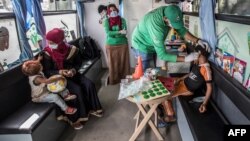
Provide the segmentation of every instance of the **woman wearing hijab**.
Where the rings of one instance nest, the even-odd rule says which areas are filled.
[[[58,74],[63,75],[67,80],[67,87],[71,93],[77,96],[76,100],[71,103],[69,103],[78,109],[76,114],[71,116],[67,116],[67,119],[72,125],[75,129],[82,129],[82,124],[80,123],[88,120],[88,115],[91,114],[100,117],[102,116],[102,108],[98,98],[95,86],[93,82],[92,82],[83,75],[81,75],[78,71],[82,63],[82,60],[79,54],[79,50],[74,46],[69,45],[64,42],[64,31],[58,28],[55,28],[47,33],[46,38],[48,42],[48,46],[44,47],[44,53],[43,60],[44,72],[47,77]],[[63,116],[58,116],[61,117]]]
[[[109,4],[107,8],[107,12],[108,18],[104,20],[103,24],[106,34],[106,50],[108,62],[109,72],[109,84],[115,84],[120,82],[120,79],[124,78],[130,73],[129,54],[128,47],[128,43],[126,35],[126,32],[127,28],[125,19],[119,16],[118,14],[119,10],[117,8],[114,4]]]

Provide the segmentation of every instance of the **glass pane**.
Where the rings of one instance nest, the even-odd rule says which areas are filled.
[[[76,7],[75,0],[43,0],[43,2],[41,3],[43,11],[54,11],[69,10],[76,10]]]
[[[54,28],[60,28],[64,30],[65,32],[66,41],[70,41],[78,37],[77,34],[76,18],[76,14],[65,14],[58,16],[59,15],[45,16],[44,17],[46,26],[46,30],[47,32],[53,29]]]
[[[55,0],[43,0],[41,3],[42,10],[45,11],[56,11],[55,2]]]
[[[19,59],[20,54],[20,50],[18,38],[17,31],[14,19],[1,19],[0,22],[0,72],[9,68],[10,64],[14,62]]]
[[[236,15],[246,16],[250,16],[250,11],[249,6],[250,8],[250,2],[247,0],[219,0],[218,7],[219,13],[223,14]]]
[[[0,13],[6,13],[13,12],[11,1],[12,0],[0,0]]]
[[[199,12],[199,8],[200,0],[193,0],[192,4],[193,2],[192,11],[193,12]]]
[[[193,12],[193,7],[192,9],[193,6],[191,1],[185,1],[181,3],[182,11],[187,12]]]

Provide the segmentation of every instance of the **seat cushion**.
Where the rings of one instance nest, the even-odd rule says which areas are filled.
[[[7,118],[10,115],[18,110],[27,103],[31,100],[31,91],[27,76],[24,75],[21,70],[21,65],[18,66],[7,71],[0,75],[0,122],[1,122]]]
[[[53,109],[55,105],[54,104],[44,103],[36,103],[30,102],[28,103],[22,107],[17,111],[7,117],[5,120],[1,121],[0,126],[0,134],[7,134],[5,133],[12,134],[30,134],[37,128]],[[39,118],[33,123],[29,129],[19,129],[20,126],[34,113],[38,114],[39,116]]]
[[[219,141],[223,140],[223,131],[225,123],[225,122],[218,111],[214,109],[214,107],[209,103],[207,106],[207,111],[204,113],[203,114],[199,113],[199,109],[200,103],[191,102],[191,101],[193,97],[184,97],[180,96],[179,99],[185,115],[189,125],[191,131],[196,141],[211,141],[211,140],[215,141]]]

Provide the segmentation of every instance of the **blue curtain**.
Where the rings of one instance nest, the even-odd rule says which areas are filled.
[[[27,60],[33,57],[32,51],[30,46],[26,37],[26,1],[20,0],[12,0],[13,10],[16,16],[17,26],[18,30],[18,34],[20,42],[21,54],[19,58],[21,62],[22,61]]]
[[[212,48],[211,52],[212,52],[210,57],[209,59],[214,62],[214,55],[213,53],[217,44],[217,39],[215,23],[215,17],[214,10],[216,6],[216,0],[201,0],[199,12],[200,21],[202,36],[203,40],[207,41],[211,47]]]
[[[80,34],[80,37],[83,37],[87,35],[84,25],[84,10],[85,10],[83,1],[82,0],[78,0],[76,1],[77,13],[79,21],[79,24],[80,28],[79,26],[80,32],[79,30]]]
[[[124,17],[124,11],[123,4],[123,0],[119,0],[119,9],[120,13],[119,11],[121,17]]]
[[[43,39],[42,44],[42,45],[40,46],[45,47],[46,43],[46,37],[45,39],[46,33],[46,27],[45,22],[43,16],[42,8],[41,7],[41,3],[39,3],[43,0],[31,0],[32,4],[33,12],[33,14],[35,21],[38,34],[42,36]]]

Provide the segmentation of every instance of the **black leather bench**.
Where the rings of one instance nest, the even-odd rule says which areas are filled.
[[[193,103],[192,100],[195,97],[204,95],[204,90],[200,90],[196,92],[194,96],[188,97],[178,97],[177,102],[178,124],[182,137],[183,141],[192,141],[190,140],[199,141],[220,141],[224,140],[224,133],[223,135],[225,125],[230,125],[239,124],[241,118],[243,122],[249,120],[249,115],[250,97],[247,92],[242,85],[235,80],[229,75],[225,73],[222,69],[218,67],[214,64],[210,63],[213,75],[213,93],[207,108],[208,109],[206,113],[200,114],[198,110],[199,106],[199,103]],[[183,133],[184,129],[185,131],[191,133]],[[246,122],[242,124],[250,124]],[[235,114],[238,115],[235,119]],[[237,120],[237,117],[240,118]],[[185,126],[185,122],[187,123]]]
[[[61,134],[67,125],[63,122],[57,121],[55,117],[55,105],[47,103],[35,103],[31,102],[31,92],[30,87],[27,76],[23,75],[21,68],[21,64],[1,74],[0,75],[0,81],[1,79],[0,86],[0,140],[3,141],[47,141],[55,141]],[[30,127],[21,129],[20,127],[28,118],[34,114],[37,114],[39,117]]]
[[[199,110],[200,103],[198,103],[192,102],[192,99],[196,97],[202,95],[197,94],[193,97],[194,96],[188,97],[179,97],[180,104],[182,107],[189,127],[190,128],[186,130],[191,130],[192,135],[194,140],[197,141],[212,141],[210,140],[217,141],[222,141],[223,139],[223,133],[224,125],[229,123],[228,122],[225,118],[224,118],[222,113],[218,110],[214,104],[213,105],[211,100],[207,106],[208,111],[204,112],[206,113],[200,114],[198,108]]]

